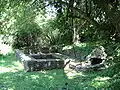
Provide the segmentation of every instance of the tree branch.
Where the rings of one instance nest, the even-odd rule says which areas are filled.
[[[87,16],[87,14],[85,12],[81,11],[81,9],[74,7],[68,7],[71,8],[73,10],[77,11],[77,13],[78,11],[81,16],[69,15],[71,18],[71,16],[75,18],[84,19],[96,26],[99,27],[99,26],[98,22],[93,19],[89,16]],[[62,1],[61,3],[65,5],[68,5],[68,3]]]

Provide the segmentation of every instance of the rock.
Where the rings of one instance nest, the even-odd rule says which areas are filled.
[[[49,60],[43,61],[36,61],[33,60],[29,61],[24,61],[23,63],[25,71],[29,72],[30,71],[36,71],[45,70],[58,69],[62,69],[64,65],[64,61],[53,61],[55,60],[47,61]]]
[[[43,47],[39,50],[43,53],[49,53],[49,47]]]
[[[97,58],[106,59],[107,55],[105,52],[105,50],[103,46],[100,46],[94,49],[93,50],[87,57],[87,60],[90,60],[92,58]]]
[[[100,46],[94,49],[93,50],[87,57],[87,60],[90,61],[91,61],[91,65],[100,64],[101,63],[106,59],[107,55],[105,52],[105,50],[103,46]]]
[[[63,69],[64,67],[64,60],[59,58],[54,57],[56,56],[51,55],[47,54],[49,55],[45,54],[39,54],[39,55],[37,54],[33,55],[35,54],[30,55],[26,55],[23,53],[18,49],[16,49],[15,52],[16,57],[17,57],[24,66],[24,68],[26,72],[35,71],[43,70],[54,69]]]

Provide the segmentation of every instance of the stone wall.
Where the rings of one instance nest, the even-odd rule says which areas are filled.
[[[60,59],[53,58],[49,59],[50,58],[46,59],[36,59],[34,58],[30,55],[28,56],[21,52],[20,50],[16,49],[15,52],[16,57],[20,60],[20,63],[21,61],[24,66],[25,71],[28,71],[26,72],[31,71],[37,71],[42,70],[55,69],[59,69],[64,68],[64,60]]]

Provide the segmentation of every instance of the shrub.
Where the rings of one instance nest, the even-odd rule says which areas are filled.
[[[28,24],[26,24],[22,27],[15,33],[13,45],[14,48],[20,49],[24,50],[25,53],[35,53],[39,50],[40,46],[40,38],[39,40],[41,33],[41,29],[36,25],[38,24],[32,23]]]

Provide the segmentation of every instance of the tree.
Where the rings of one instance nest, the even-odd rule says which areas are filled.
[[[38,13],[40,12],[44,14],[44,5],[45,5],[43,0],[24,0],[26,1],[22,0],[6,0],[8,1],[3,0],[1,1],[1,5],[0,12],[1,10],[0,18],[1,16],[0,21],[0,27],[1,25],[0,32],[2,34],[4,34],[4,36],[13,36],[16,31],[23,25],[25,24],[23,23],[29,22],[35,19],[32,18],[35,18]],[[4,41],[7,42],[7,40],[9,37]]]

